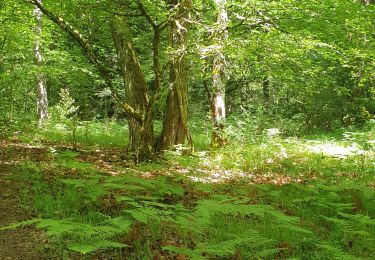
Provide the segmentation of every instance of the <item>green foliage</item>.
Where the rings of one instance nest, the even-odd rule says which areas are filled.
[[[45,230],[49,236],[60,238],[65,240],[65,246],[69,249],[80,253],[85,254],[102,249],[117,248],[121,248],[127,245],[109,240],[108,240],[120,233],[127,233],[131,228],[132,222],[127,219],[121,218],[114,218],[106,221],[101,225],[94,225],[86,223],[81,223],[73,220],[65,219],[61,220],[47,219],[35,219],[19,223],[6,227],[8,229],[13,229],[25,225],[36,224],[36,227]]]
[[[35,41],[33,6],[25,1],[0,1],[0,136],[33,143],[71,143],[74,148],[95,149],[100,146],[117,151],[128,142],[129,129],[123,120],[129,116],[115,106],[111,91],[115,90],[120,102],[126,100],[123,95],[137,83],[125,78],[113,43],[111,23],[113,16],[125,16],[130,30],[135,36],[133,40],[148,89],[155,94],[154,53],[159,50],[161,91],[154,104],[155,132],[160,134],[168,97],[174,97],[167,71],[177,56],[186,57],[189,74],[189,125],[198,152],[184,157],[184,145],[180,144],[162,155],[168,161],[148,162],[134,166],[128,162],[116,161],[115,176],[105,174],[77,152],[53,148],[48,163],[21,163],[11,178],[18,178],[27,184],[21,199],[37,218],[0,228],[4,230],[34,225],[48,233],[59,257],[78,258],[72,251],[90,258],[110,258],[149,259],[153,257],[178,258],[182,255],[195,259],[341,259],[370,258],[375,255],[374,154],[375,73],[374,34],[375,6],[352,0],[302,1],[226,1],[229,21],[227,44],[223,47],[213,38],[218,30],[215,1],[192,1],[194,8],[189,17],[189,29],[174,21],[180,32],[188,29],[190,34],[183,50],[173,50],[168,20],[179,16],[163,1],[59,1],[42,1],[48,9],[61,16],[79,31],[93,50],[95,64],[90,65],[80,45],[43,16],[42,52],[44,59],[42,66],[35,66],[33,48]],[[208,151],[212,129],[209,98],[205,98],[211,85],[212,58],[219,48],[227,62],[226,104],[228,116],[223,134],[230,141],[227,147]],[[51,117],[46,129],[35,131],[36,76],[44,73],[47,82]],[[152,45],[153,32],[160,29],[160,49]],[[103,77],[103,68],[108,71],[108,77]],[[112,81],[113,89],[107,88],[108,81]],[[94,67],[98,61],[103,67]]]
[[[227,172],[237,167],[251,171],[261,178],[264,172],[276,172],[289,180],[289,184],[277,186],[263,178],[264,184],[248,185],[252,178],[220,184],[195,183],[178,175],[160,176],[163,171],[169,172],[168,165],[155,164],[136,166],[125,173],[114,176],[105,175],[86,167],[77,167],[81,160],[78,152],[56,151],[53,163],[49,165],[56,174],[55,180],[45,179],[41,173],[46,166],[31,164],[22,164],[18,172],[35,172],[35,174],[18,175],[33,184],[25,198],[34,208],[38,218],[4,227],[11,229],[33,224],[47,232],[58,255],[68,251],[71,256],[75,252],[92,256],[104,252],[108,255],[151,258],[158,253],[172,257],[182,255],[195,259],[229,258],[238,257],[246,259],[302,258],[306,259],[369,258],[374,254],[374,242],[375,193],[370,186],[373,163],[369,161],[357,166],[356,156],[345,158],[331,158],[326,155],[303,152],[300,147],[308,140],[284,139],[263,134],[237,150],[229,147],[191,159],[194,170],[198,170],[203,164],[206,170],[220,171],[225,167]],[[360,139],[364,146],[368,133],[348,135],[346,130],[335,136],[337,142],[351,144]],[[61,173],[74,167],[76,172],[74,176],[64,177]],[[149,173],[159,172],[154,177],[144,178],[145,171]],[[286,157],[279,158],[281,147],[285,148]],[[247,168],[242,168],[242,158],[248,158]],[[303,179],[301,183],[290,181],[292,176]],[[167,154],[170,160],[181,155]],[[349,175],[355,171],[360,173],[360,177]],[[187,165],[188,157],[181,164]],[[274,162],[266,163],[270,157]],[[314,179],[310,174],[318,174]],[[220,163],[219,169],[214,163]]]
[[[74,150],[78,149],[77,148],[77,140],[78,118],[77,114],[79,107],[75,104],[75,100],[71,97],[68,89],[61,89],[59,94],[60,98],[60,102],[54,107],[50,114],[50,126],[58,128],[56,129],[66,130],[70,132],[71,136],[71,143]]]

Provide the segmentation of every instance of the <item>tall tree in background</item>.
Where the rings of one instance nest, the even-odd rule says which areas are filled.
[[[172,16],[170,23],[169,44],[172,50],[170,62],[170,76],[169,74],[170,85],[168,93],[166,108],[166,116],[163,124],[163,128],[158,145],[161,150],[165,149],[172,145],[183,144],[187,138],[191,147],[192,147],[192,139],[189,132],[188,127],[188,66],[186,57],[189,28],[189,24],[190,12],[193,6],[192,0],[168,0]]]
[[[133,43],[133,37],[127,22],[117,18],[112,21],[112,32],[114,44],[117,51],[118,61],[125,88],[125,94],[127,102],[138,114],[142,115],[142,120],[137,122],[136,118],[130,116],[128,120],[129,132],[129,139],[128,150],[137,152],[137,156],[148,157],[153,153],[154,147],[154,136],[152,112],[152,108],[149,107],[150,101],[147,90],[147,85],[140,63],[138,56]]]
[[[42,72],[38,71],[37,76],[37,104],[38,126],[43,127],[45,122],[48,117],[48,99],[45,76]],[[38,67],[42,66],[43,60],[41,49],[42,27],[42,11],[35,5],[34,14],[36,24],[35,28],[36,36],[34,49],[35,57],[35,62]],[[35,0],[40,4],[41,4],[41,0]]]
[[[217,9],[217,27],[213,35],[214,39],[214,53],[212,71],[212,90],[211,105],[213,125],[212,140],[212,146],[217,147],[223,146],[226,142],[225,138],[223,134],[224,125],[226,117],[225,104],[225,91],[226,77],[225,73],[226,67],[226,61],[224,53],[224,49],[228,35],[228,16],[226,8],[227,0],[215,0],[215,4]]]

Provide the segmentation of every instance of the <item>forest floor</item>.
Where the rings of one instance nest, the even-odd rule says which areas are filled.
[[[0,228],[18,222],[27,220],[33,217],[32,213],[22,205],[22,194],[24,190],[28,189],[27,183],[21,182],[18,178],[14,178],[17,173],[17,164],[28,160],[38,162],[45,159],[46,150],[31,148],[28,145],[20,143],[12,143],[4,141],[0,143],[0,220]],[[46,242],[47,238],[43,231],[37,229],[31,226],[27,226],[17,229],[0,231],[0,259],[42,259],[40,250]]]
[[[374,130],[361,133],[344,133],[344,140],[336,140],[332,137],[303,139],[292,138],[266,137],[255,143],[235,144],[224,149],[197,152],[192,156],[182,155],[183,151],[178,148],[165,154],[157,160],[138,164],[124,158],[122,148],[80,145],[78,151],[73,151],[66,142],[31,141],[15,135],[0,141],[0,259],[213,259],[283,259],[293,257],[308,259],[329,259],[340,257],[370,259],[375,253],[375,169]]]

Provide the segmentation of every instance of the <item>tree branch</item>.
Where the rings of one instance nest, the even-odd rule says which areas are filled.
[[[94,64],[105,81],[107,85],[111,91],[112,96],[118,106],[123,108],[127,114],[141,124],[142,124],[143,120],[143,115],[137,112],[128,104],[121,101],[116,89],[114,88],[110,71],[100,62],[92,47],[89,43],[87,39],[75,28],[62,18],[54,14],[45,8],[36,0],[28,0],[27,2],[33,4],[39,8],[50,20],[56,24],[63,30],[69,34],[80,46],[84,52],[85,56]]]
[[[148,105],[148,110],[151,110],[155,101],[159,98],[160,94],[161,84],[161,75],[159,47],[160,41],[160,36],[161,32],[165,29],[168,24],[168,20],[164,21],[159,24],[156,23],[151,16],[147,11],[141,0],[137,0],[137,2],[139,9],[141,13],[146,19],[152,27],[154,32],[152,49],[153,51],[153,71],[155,76],[154,85],[154,92],[152,96]]]
[[[157,24],[153,19],[149,13],[147,11],[145,7],[141,1],[142,0],[137,0],[137,2],[139,9],[141,12],[141,13],[147,20],[153,28],[155,30],[159,29]]]

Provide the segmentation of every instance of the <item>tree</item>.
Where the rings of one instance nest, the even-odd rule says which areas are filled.
[[[169,0],[169,7],[172,13],[172,17],[170,21],[169,45],[172,50],[170,61],[170,76],[169,74],[170,85],[168,93],[166,108],[166,116],[163,125],[163,129],[158,142],[158,149],[165,149],[172,145],[183,144],[187,138],[191,148],[193,147],[192,138],[188,129],[188,66],[186,57],[189,28],[190,11],[193,5],[191,0]]]
[[[46,81],[45,77],[41,71],[37,75],[37,107],[38,123],[38,127],[43,127],[45,122],[48,117],[48,98],[46,85]],[[35,61],[37,66],[42,66],[43,62],[43,58],[41,50],[42,25],[42,13],[40,9],[36,6],[34,10],[34,14],[36,23],[35,30],[36,34],[35,47],[34,45]],[[41,5],[42,0],[35,0]]]
[[[215,3],[217,11],[217,27],[214,33],[213,40],[214,38],[214,53],[212,69],[212,89],[211,106],[213,126],[212,139],[212,146],[217,147],[223,146],[226,142],[226,139],[223,134],[224,124],[226,119],[225,100],[225,92],[226,76],[225,72],[226,68],[226,61],[224,51],[225,43],[228,37],[228,16],[226,8],[227,0],[215,0]]]
[[[128,118],[129,132],[129,139],[128,150],[137,152],[137,157],[148,157],[152,155],[154,150],[154,133],[153,126],[152,109],[148,95],[146,82],[142,70],[137,53],[136,53],[132,39],[133,38],[126,22],[115,18],[112,22],[112,28],[114,43],[116,47],[118,56],[118,61],[123,79],[125,88],[125,95],[128,103],[136,113],[142,115],[142,119],[138,121],[133,117]]]
[[[114,72],[101,58],[97,53],[93,45],[83,33],[64,19],[43,6],[36,0],[29,0],[35,5],[52,21],[69,34],[80,46],[88,60],[93,63],[104,80],[118,106],[124,109],[127,115],[129,127],[129,138],[128,151],[134,151],[138,159],[152,156],[156,150],[164,149],[173,144],[183,143],[187,136],[191,146],[192,144],[187,125],[187,69],[184,50],[186,47],[189,10],[193,4],[190,0],[180,1],[172,1],[169,8],[171,18],[159,23],[151,15],[142,1],[115,3],[127,7],[126,11],[130,13],[136,10],[147,20],[153,31],[153,42],[152,47],[154,83],[153,91],[149,90],[141,64],[138,51],[135,47],[131,28],[128,22],[121,18],[125,14],[112,13],[112,18],[107,18],[111,24],[110,29],[117,56],[117,62],[125,90],[125,102],[113,84]],[[170,81],[173,88],[169,88],[166,117],[158,146],[155,142],[153,126],[153,113],[154,103],[158,99],[161,86],[161,76],[159,46],[161,34],[168,24],[171,24],[170,45],[177,51],[170,62]],[[104,8],[110,8],[112,3],[104,4]],[[177,54],[181,49],[183,54]]]

